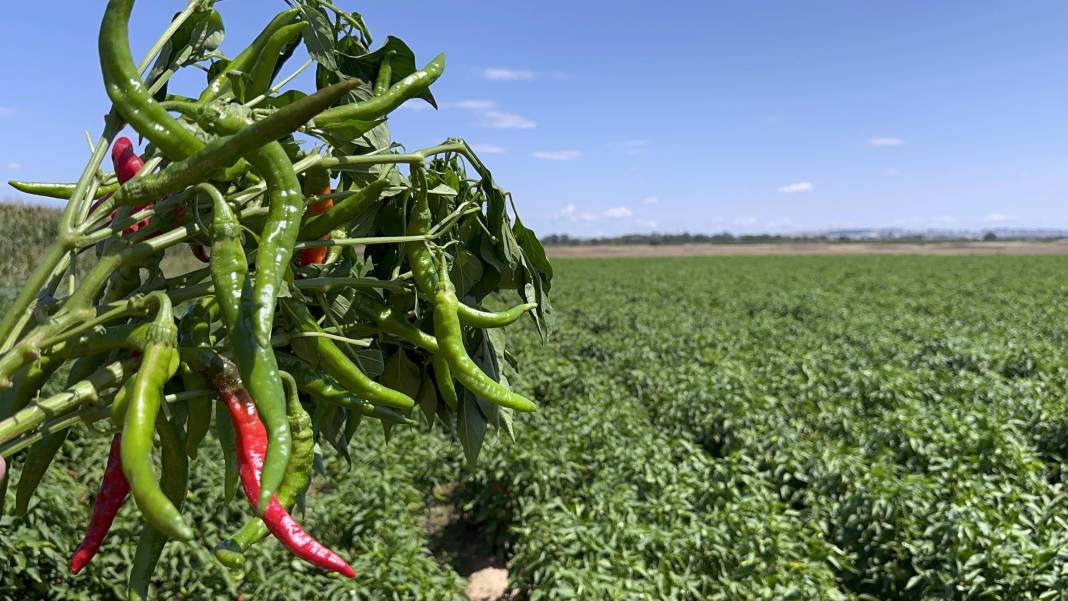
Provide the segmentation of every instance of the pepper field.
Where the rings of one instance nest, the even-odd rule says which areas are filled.
[[[168,545],[153,585],[160,598],[381,599],[465,599],[465,576],[483,566],[507,567],[511,599],[1062,599],[1068,589],[1068,516],[1061,465],[1068,448],[1066,409],[1067,257],[776,257],[557,260],[553,290],[558,329],[545,347],[531,327],[517,329],[509,349],[527,369],[508,378],[517,390],[540,402],[537,414],[516,416],[516,443],[490,429],[478,466],[467,470],[454,435],[435,425],[436,436],[396,430],[387,446],[380,430],[366,423],[347,451],[350,462],[326,452],[302,520],[309,531],[350,560],[359,575],[352,581],[321,575],[268,540],[250,551],[245,574],[230,572],[215,562],[210,549],[243,514],[240,499],[225,505],[215,471],[193,470],[187,507],[204,545]],[[84,429],[71,436],[24,518],[0,518],[0,599],[108,599],[124,594],[126,572],[138,523],[133,507],[125,507],[95,563],[77,578],[69,576],[65,563],[85,527],[107,444],[79,445]],[[49,213],[6,207],[0,215],[4,260],[1,302],[7,302],[29,266],[16,261],[47,240]]]

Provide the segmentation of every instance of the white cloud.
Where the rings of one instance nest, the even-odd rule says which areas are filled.
[[[604,213],[605,216],[611,218],[622,218],[629,217],[633,215],[633,211],[625,206],[620,206],[607,209]]]
[[[4,106],[0,106],[0,117],[4,117],[12,115],[15,112],[13,108]]]
[[[481,100],[473,99],[471,100],[463,100],[445,103],[442,106],[446,108],[453,108],[477,111],[483,111],[492,109],[496,107],[497,103],[491,100]]]
[[[957,220],[953,217],[948,215],[944,215],[933,218],[933,222],[936,224],[951,224],[956,223]]]
[[[793,224],[793,220],[788,217],[783,217],[771,220],[766,223],[767,227],[775,229],[781,228],[789,226]]]
[[[538,159],[560,161],[570,161],[578,158],[583,154],[577,150],[561,150],[559,151],[535,151],[531,156]]]
[[[20,170],[23,166],[21,163],[13,161],[6,164],[7,169],[13,171]]]
[[[659,201],[658,197],[654,196],[648,196],[639,201],[644,205],[653,205],[658,203]]]
[[[1006,214],[1001,213],[992,213],[985,218],[986,221],[991,222],[1006,222],[1018,220],[1018,216]]]
[[[500,154],[506,152],[506,148],[497,145],[485,144],[471,144],[472,149],[483,154]]]
[[[638,227],[649,229],[653,229],[657,227],[657,222],[652,220],[636,220],[635,223]]]
[[[483,77],[487,79],[504,81],[525,80],[529,80],[535,77],[534,73],[528,70],[524,70],[498,67],[485,68],[482,72]]]
[[[899,171],[895,168],[890,168],[886,170],[886,174],[889,176],[894,176],[898,175]]]
[[[739,217],[741,218],[736,218],[733,222],[734,225],[751,225],[757,223],[758,220],[754,217]]]
[[[624,206],[612,207],[600,212],[584,211],[579,211],[577,207],[574,203],[569,203],[562,209],[556,213],[555,218],[559,220],[564,220],[572,222],[579,221],[592,222],[601,221],[607,219],[624,219],[632,217],[634,213],[630,208]],[[639,224],[652,222],[635,221]]]
[[[478,124],[482,126],[503,129],[530,129],[536,127],[536,122],[521,116],[517,114],[499,111],[486,111],[481,114],[483,120]]]
[[[904,139],[897,137],[873,137],[868,140],[868,145],[875,147],[885,147],[902,145],[906,142]]]
[[[643,154],[647,149],[650,144],[650,141],[646,139],[634,139],[630,140],[627,140],[619,144],[611,145],[621,149],[629,156],[635,156]]]
[[[778,192],[788,194],[814,191],[814,184],[807,181],[802,181],[789,184],[778,188]]]

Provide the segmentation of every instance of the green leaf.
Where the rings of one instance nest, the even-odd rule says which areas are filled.
[[[457,417],[457,429],[463,451],[469,468],[473,468],[476,464],[485,437],[487,422],[485,417],[479,408],[473,394],[465,390],[461,395]]]
[[[397,351],[393,353],[386,362],[381,378],[382,384],[393,389],[404,393],[413,398],[417,397],[422,383],[423,377],[418,366],[408,358],[404,348],[398,347]]]
[[[336,71],[338,67],[335,57],[335,36],[333,24],[323,8],[301,4],[299,8],[304,19],[309,24],[303,33],[304,42],[310,56],[325,69]]]
[[[436,386],[427,367],[422,370],[422,380],[417,399],[428,425],[433,425],[438,403],[438,396]]]

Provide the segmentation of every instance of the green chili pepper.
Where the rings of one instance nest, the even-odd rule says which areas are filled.
[[[421,164],[411,164],[411,188],[415,200],[407,226],[407,236],[424,236],[430,231],[432,216],[428,200],[428,186],[424,169]],[[416,284],[420,291],[429,296],[434,294],[437,288],[437,269],[434,258],[424,241],[405,243],[405,250]]]
[[[210,330],[213,319],[211,310],[217,306],[210,298],[204,297],[191,304],[187,311],[180,321],[178,328],[180,346],[211,347]],[[213,404],[210,395],[196,399],[191,399],[186,402],[187,422],[185,441],[186,451],[190,458],[196,458],[198,448],[210,428],[213,409]],[[199,371],[194,370],[187,364],[183,362],[180,366],[181,379],[186,390],[208,390],[212,387]]]
[[[121,451],[123,470],[129,482],[135,501],[145,518],[153,527],[169,537],[185,541],[193,540],[194,533],[182,518],[178,510],[161,489],[154,472],[151,460],[154,435],[164,386],[177,370],[179,362],[177,347],[177,329],[173,322],[170,303],[166,295],[160,294],[159,308],[141,358],[141,362],[129,391],[123,424]]]
[[[439,54],[422,69],[414,72],[392,86],[383,94],[361,102],[339,106],[325,111],[313,120],[313,125],[322,128],[340,125],[349,120],[371,121],[383,117],[406,101],[424,92],[442,74],[445,64],[445,54]]]
[[[287,398],[287,414],[292,435],[292,451],[284,478],[278,492],[279,502],[289,513],[310,484],[315,442],[311,419],[301,405],[298,396],[298,382],[294,380],[293,376],[284,371],[281,373],[286,384]],[[261,518],[255,517],[247,522],[236,535],[221,542],[215,549],[216,558],[225,566],[235,569],[241,568],[244,563],[244,553],[254,544],[269,536],[269,529]]]
[[[372,182],[362,189],[355,193],[342,199],[326,212],[306,219],[300,229],[298,240],[317,240],[328,234],[335,228],[343,224],[349,223],[365,212],[378,201],[382,192],[390,183],[384,179],[379,179]]]
[[[283,49],[299,37],[307,26],[307,22],[299,22],[281,27],[270,36],[258,56],[250,71],[250,82],[245,91],[243,97],[239,98],[242,102],[268,92],[280,65],[281,54]]]
[[[106,90],[120,116],[139,133],[152,142],[166,156],[172,160],[184,159],[202,149],[205,145],[191,131],[183,126],[150,96],[141,79],[132,57],[129,46],[128,23],[134,0],[109,0],[99,32],[99,51],[101,68]]]
[[[255,284],[251,287],[245,284],[236,321],[230,336],[232,349],[241,375],[268,432],[269,441],[261,478],[259,507],[265,509],[281,483],[290,454],[290,435],[285,412],[285,396],[271,342],[276,301],[292,256],[303,210],[303,196],[300,184],[287,155],[279,143],[273,142],[248,155],[248,159],[266,183],[269,197],[269,212],[261,236],[256,258]]]
[[[498,405],[519,411],[530,412],[536,410],[536,404],[520,395],[509,390],[491,378],[480,369],[468,355],[464,345],[462,327],[457,315],[458,303],[451,280],[446,273],[443,255],[439,267],[438,288],[433,300],[435,332],[441,351],[453,375],[466,388],[477,395]]]
[[[386,94],[391,84],[392,74],[392,70],[391,59],[396,55],[396,50],[390,50],[384,56],[380,65],[378,75],[374,87],[374,96],[378,97]]]
[[[233,134],[212,139],[201,150],[185,159],[171,164],[160,172],[131,180],[125,184],[100,206],[108,208],[115,206],[142,205],[208,179],[211,172],[229,165],[240,156],[247,154],[268,143],[292,133],[358,85],[359,81],[346,81],[321,89],[313,94],[295,101],[273,112],[266,117]]]
[[[273,34],[281,28],[292,23],[300,13],[300,9],[292,8],[284,11],[275,16],[249,46],[239,54],[215,75],[207,87],[201,94],[197,102],[202,105],[225,93],[232,86],[228,73],[234,72],[249,73],[252,66]]]
[[[451,410],[458,411],[459,401],[458,394],[456,390],[448,363],[443,354],[439,353],[432,354],[432,364],[434,376],[438,391],[442,398]]]
[[[295,356],[280,352],[276,353],[280,369],[291,374],[301,391],[306,393],[318,402],[354,410],[362,415],[385,421],[389,421],[401,424],[407,424],[411,421],[388,408],[375,405],[350,393],[334,380],[324,375],[309,363]]]
[[[510,325],[519,319],[527,312],[537,307],[537,303],[529,303],[521,304],[501,312],[488,312],[470,307],[462,303],[458,303],[458,316],[461,322],[467,325],[480,328],[498,328]]]
[[[216,433],[224,459],[224,500],[228,502],[232,501],[236,494],[239,482],[239,477],[237,461],[236,436],[226,405],[220,402],[216,404],[215,414]]]
[[[188,483],[188,465],[182,433],[179,427],[160,415],[157,419],[156,429],[159,433],[162,453],[162,473],[161,486],[169,502],[179,510],[184,502]],[[132,601],[147,600],[150,580],[169,536],[156,528],[150,523],[146,523],[138,541],[130,571],[128,587],[128,598]],[[123,434],[124,441],[128,434]]]
[[[41,356],[37,361],[24,365],[13,374],[11,387],[0,390],[0,419],[7,419],[25,407],[34,397],[51,376],[64,362],[64,358],[50,355]]]
[[[11,180],[7,183],[17,190],[24,193],[45,197],[65,200],[69,200],[75,188],[75,184],[63,183],[26,182],[14,180]],[[98,187],[97,192],[100,196],[111,193],[119,188],[119,183],[114,183]]]
[[[247,261],[241,241],[241,226],[232,210],[218,191],[212,186],[201,185],[212,197],[214,210],[212,228],[211,276],[223,323],[230,332],[234,331],[248,268]]]
[[[372,293],[358,295],[354,300],[352,305],[358,315],[372,322],[381,331],[406,341],[431,353],[438,353],[438,340],[433,336],[428,334],[406,320],[398,316],[382,301]]]
[[[343,352],[332,340],[321,336],[312,336],[310,339],[314,344],[319,356],[319,363],[325,372],[340,383],[352,393],[373,403],[403,409],[414,407],[415,401],[405,394],[373,381],[354,363]],[[281,299],[281,306],[296,328],[306,333],[321,334],[321,329],[305,305],[288,299]]]

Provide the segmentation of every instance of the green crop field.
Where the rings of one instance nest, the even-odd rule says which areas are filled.
[[[204,545],[169,545],[154,584],[161,598],[366,599],[464,599],[464,578],[477,562],[507,566],[512,592],[521,599],[1062,599],[1068,589],[1068,514],[1061,465],[1068,448],[1065,347],[1068,342],[1068,257],[722,257],[558,261],[553,290],[558,326],[546,347],[530,326],[514,334],[509,350],[526,369],[508,377],[515,388],[540,402],[537,414],[516,416],[516,443],[491,430],[478,465],[468,471],[452,434],[435,425],[436,435],[395,430],[387,445],[379,428],[366,423],[346,451],[350,461],[326,452],[303,516],[308,530],[352,561],[359,576],[351,581],[323,576],[268,540],[250,552],[248,573],[234,574],[215,563],[210,549],[245,510],[239,498],[225,504],[212,460],[197,462],[186,507]],[[70,577],[65,564],[85,525],[107,446],[103,440],[86,446],[84,428],[69,439],[25,517],[0,519],[0,598],[98,599],[123,595],[131,545],[139,519],[126,506],[95,563],[78,577]],[[16,281],[25,270],[15,244],[4,251],[0,273]],[[219,455],[217,444],[207,443],[202,452]],[[6,212],[0,226],[11,236]]]

